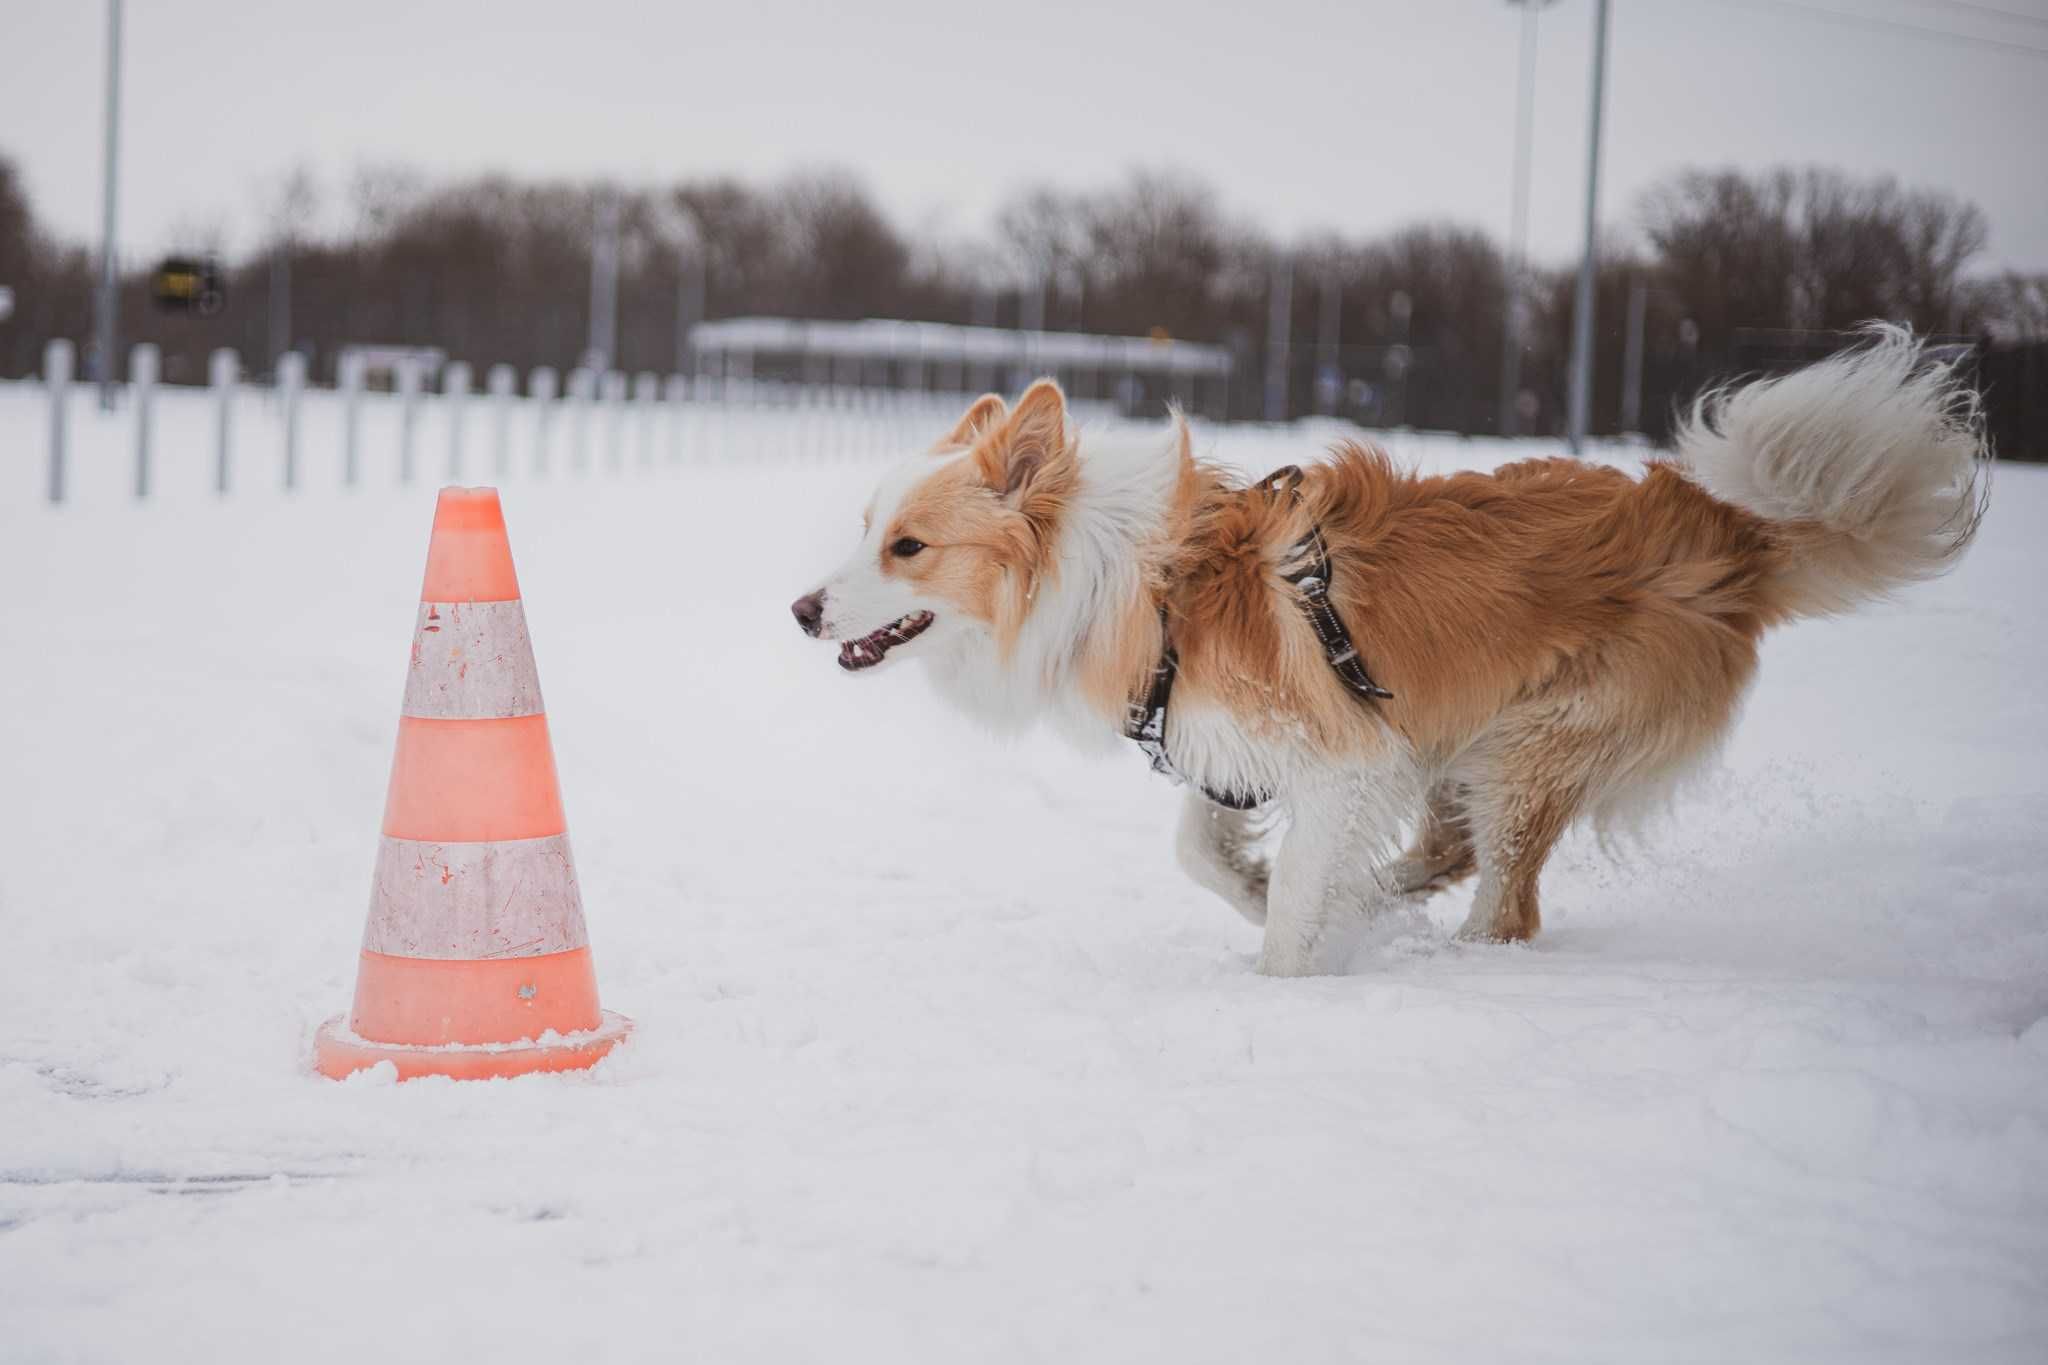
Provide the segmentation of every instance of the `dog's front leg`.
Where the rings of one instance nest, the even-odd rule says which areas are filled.
[[[1264,942],[1257,970],[1269,976],[1303,976],[1338,970],[1341,949],[1367,916],[1393,903],[1398,892],[1384,870],[1403,811],[1414,798],[1413,785],[1395,773],[1349,774],[1308,783],[1288,793],[1291,826],[1273,866]]]
[[[1181,867],[1194,882],[1220,896],[1256,927],[1266,924],[1270,869],[1258,846],[1266,824],[1256,812],[1237,811],[1218,804],[1192,789],[1186,793],[1176,837],[1176,851]]]

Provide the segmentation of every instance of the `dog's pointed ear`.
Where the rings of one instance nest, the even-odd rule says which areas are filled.
[[[1007,414],[1006,403],[1000,395],[988,392],[972,403],[953,429],[934,446],[935,451],[954,450],[974,444],[980,435],[999,424]]]
[[[986,483],[1007,499],[1022,491],[1046,465],[1064,456],[1067,448],[1066,407],[1063,394],[1055,381],[1041,378],[1026,391],[994,436],[977,446],[975,455]]]

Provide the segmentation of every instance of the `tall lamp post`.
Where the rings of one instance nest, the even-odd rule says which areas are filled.
[[[108,0],[105,131],[103,170],[103,231],[95,327],[95,348],[100,407],[112,411],[117,362],[118,280],[115,246],[122,0]]]
[[[1555,0],[1508,0],[1522,10],[1511,215],[1506,266],[1503,351],[1498,429],[1502,436],[1519,435],[1518,403],[1521,387],[1521,360],[1526,338],[1527,306],[1525,291],[1526,245],[1538,12]]]
[[[1601,146],[1601,132],[1608,29],[1609,0],[1595,0],[1595,22],[1584,229],[1584,246],[1575,299],[1569,418],[1569,445],[1574,454],[1583,452],[1590,425],[1590,416],[1597,245],[1597,202]]]
[[[608,187],[600,190],[595,206],[595,220],[591,267],[591,295],[588,344],[583,363],[600,379],[616,362],[617,326],[617,281],[619,261],[621,206],[617,193]]]

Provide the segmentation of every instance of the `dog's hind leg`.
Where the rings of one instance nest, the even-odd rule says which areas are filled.
[[[1176,850],[1181,867],[1199,885],[1219,895],[1256,927],[1266,923],[1270,864],[1258,846],[1266,825],[1256,811],[1236,811],[1218,804],[1192,789],[1186,794],[1176,837]]]
[[[1509,754],[1495,770],[1476,784],[1472,815],[1480,879],[1473,907],[1456,936],[1467,941],[1516,942],[1533,938],[1541,926],[1538,890],[1539,875],[1552,849],[1579,811],[1584,788],[1569,775],[1575,766],[1570,758],[1537,744]]]
[[[1389,875],[1400,895],[1425,895],[1443,889],[1470,876],[1478,867],[1470,827],[1455,783],[1447,779],[1432,787],[1425,802],[1424,812],[1411,847],[1389,868]]]

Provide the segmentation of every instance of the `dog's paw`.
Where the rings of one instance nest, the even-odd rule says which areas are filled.
[[[1455,879],[1447,876],[1420,875],[1412,877],[1398,877],[1394,880],[1393,893],[1402,898],[1417,901],[1423,901],[1453,886]]]
[[[1518,921],[1489,920],[1483,923],[1467,920],[1454,934],[1454,939],[1462,943],[1499,945],[1526,942],[1536,937],[1537,927]]]
[[[1398,860],[1389,868],[1386,879],[1394,895],[1421,900],[1461,883],[1473,874],[1475,866],[1468,858],[1446,864],[1440,861],[1433,863],[1413,855]]]
[[[1303,945],[1274,944],[1270,936],[1262,950],[1255,969],[1260,975],[1285,978],[1303,977],[1316,974],[1315,954]]]

